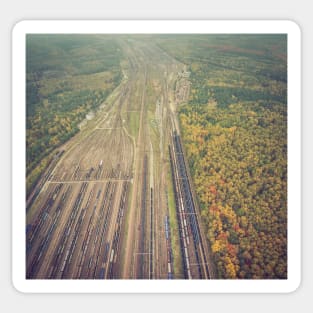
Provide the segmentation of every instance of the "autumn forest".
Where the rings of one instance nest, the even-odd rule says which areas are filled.
[[[287,66],[286,35],[211,35],[192,38],[183,35],[175,42],[175,49],[165,37],[159,44],[189,66],[191,85],[189,101],[179,108],[179,115],[183,137],[190,167],[201,210],[202,217],[205,223],[218,278],[260,279],[287,278]]]

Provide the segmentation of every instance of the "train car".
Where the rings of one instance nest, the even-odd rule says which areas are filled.
[[[99,274],[99,279],[104,279],[105,272],[105,268],[101,268]]]
[[[26,236],[29,235],[32,230],[33,227],[32,224],[27,224],[26,229]]]
[[[166,214],[165,219],[165,230],[166,240],[170,239],[169,238],[169,232],[168,221],[168,217]]]
[[[172,275],[171,263],[169,261],[168,264],[168,275]]]
[[[110,263],[113,263],[114,257],[114,249],[111,250]]]
[[[90,269],[92,265],[93,261],[93,257],[90,257],[88,264],[88,269]]]
[[[173,274],[170,272],[168,272],[168,279],[171,280],[173,279]]]
[[[110,246],[111,245],[107,242],[105,245],[105,249],[103,259],[104,264],[107,260],[109,250]]]

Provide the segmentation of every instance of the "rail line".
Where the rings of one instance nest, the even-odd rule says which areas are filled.
[[[55,166],[64,153],[64,150],[60,150],[62,151],[57,151],[55,155],[53,157],[48,166],[44,175],[39,180],[39,181],[32,192],[30,194],[27,199],[26,204],[26,210],[28,211],[38,196],[46,182],[50,177],[53,170]]]
[[[72,208],[71,214],[67,220],[66,225],[61,236],[57,246],[59,248],[55,252],[52,260],[52,269],[49,278],[56,278],[61,272],[61,276],[65,276],[63,274],[66,264],[68,260],[69,254],[70,251],[65,249],[67,244],[69,240],[74,222],[77,216],[80,207],[87,187],[87,183],[83,183],[81,187],[78,195]]]
[[[153,189],[151,186],[150,191],[150,233],[149,252],[149,279],[153,279],[154,277],[154,234],[154,221],[153,223],[154,217],[154,212],[153,193]]]
[[[141,279],[145,278],[145,268],[146,270],[145,257],[144,259],[145,254],[146,226],[146,216],[147,206],[146,208],[147,200],[147,162],[147,155],[144,156],[143,169],[143,175],[142,173],[143,179],[142,187],[141,200],[141,206],[140,227],[140,235],[138,251],[138,257],[139,261],[137,264],[137,275],[139,279]]]
[[[182,147],[180,137],[175,130],[172,135],[172,139],[173,143],[172,147],[169,147],[172,172],[174,180],[174,189],[177,207],[179,226],[181,237],[181,247],[183,258],[184,274],[186,278],[195,278],[210,279],[210,274],[206,254],[204,248],[204,243],[200,232],[200,228],[194,201],[191,189]],[[195,263],[197,271],[191,267],[190,257],[194,258],[193,266]],[[190,235],[192,238],[192,244],[189,238]]]
[[[175,112],[175,99],[174,80],[181,66],[155,46],[139,40],[127,41],[120,39],[122,48],[128,53],[129,65],[125,67],[125,77],[120,85],[102,107],[107,112],[100,112],[77,137],[62,147],[66,149],[57,152],[26,202],[27,210],[26,241],[26,279],[117,279],[121,278],[146,279],[171,279],[178,278],[193,279],[209,277],[205,247],[205,238],[201,233],[197,208],[179,135],[173,129],[179,129]],[[168,144],[172,172],[176,207],[176,217],[170,214],[167,192],[168,184],[168,173],[167,150]],[[177,255],[173,243],[178,235],[184,273],[179,273],[174,264],[181,264],[172,258]],[[172,217],[178,221],[178,234],[172,227]]]
[[[173,271],[173,255],[172,251],[171,234],[170,226],[169,221],[169,217],[170,216],[166,215],[164,220],[165,234],[167,250],[167,263],[168,267],[167,272],[167,277],[168,279],[172,279],[174,278]]]
[[[111,253],[114,256],[110,260],[108,272],[108,278],[111,279],[118,278],[117,274],[119,269],[117,265],[119,264],[120,252],[121,240],[120,242],[121,235],[121,231],[123,227],[124,223],[124,219],[126,208],[129,183],[125,182],[123,184],[118,213],[117,218],[115,225],[114,237],[113,238]]]
[[[190,268],[189,256],[187,248],[186,230],[184,224],[184,220],[182,210],[182,203],[180,195],[179,197],[180,192],[179,187],[178,178],[175,161],[174,156],[174,152],[171,147],[170,145],[169,147],[169,152],[171,168],[173,179],[174,184],[173,185],[174,189],[173,187],[175,197],[176,209],[176,214],[178,222],[180,245],[183,264],[183,275],[185,279],[190,279],[192,278]]]

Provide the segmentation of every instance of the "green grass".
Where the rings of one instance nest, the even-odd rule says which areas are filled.
[[[135,111],[137,112],[129,112],[129,123],[128,128],[131,136],[136,140],[138,135],[139,130],[140,116],[140,112],[138,111],[139,112]]]
[[[173,257],[174,277],[176,273],[177,274],[183,273],[182,259],[180,247],[180,241],[179,237],[178,224],[176,212],[176,207],[174,194],[173,187],[173,183],[170,171],[168,171],[168,199],[169,217],[170,221],[171,239]],[[181,277],[176,277],[179,278]]]

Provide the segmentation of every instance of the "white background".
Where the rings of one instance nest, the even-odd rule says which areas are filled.
[[[294,1],[281,1],[265,0],[256,2],[243,0],[229,1],[218,0],[213,3],[206,1],[159,0],[152,3],[141,0],[124,1],[116,0],[111,2],[90,0],[86,1],[65,1],[56,0],[48,2],[31,0],[25,1],[12,1],[1,2],[0,18],[1,47],[0,52],[1,86],[0,119],[1,153],[0,172],[1,208],[2,212],[0,220],[1,255],[0,262],[0,287],[1,311],[6,312],[72,312],[84,312],[88,311],[99,312],[107,311],[146,312],[172,311],[177,312],[193,311],[210,312],[292,312],[296,311],[307,312],[312,311],[313,306],[310,297],[313,291],[312,274],[312,253],[313,245],[309,243],[312,236],[311,220],[313,221],[309,203],[310,185],[310,177],[312,173],[312,148],[310,144],[312,131],[309,120],[312,115],[312,104],[308,102],[311,82],[309,76],[313,68],[311,58],[313,54],[312,37],[313,25],[311,15],[312,7],[308,7],[310,2],[302,0]],[[290,19],[296,21],[302,29],[303,51],[303,89],[302,118],[303,135],[302,139],[303,179],[302,192],[303,196],[302,215],[303,224],[302,259],[302,283],[298,290],[290,294],[281,295],[273,294],[263,295],[227,294],[179,295],[168,294],[164,295],[76,295],[72,294],[52,295],[28,295],[17,292],[11,284],[11,181],[11,106],[10,101],[11,74],[10,70],[11,54],[11,29],[16,22],[25,19]]]

